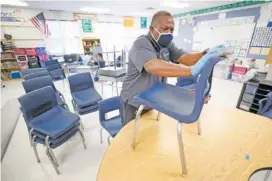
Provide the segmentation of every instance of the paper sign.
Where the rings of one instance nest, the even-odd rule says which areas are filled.
[[[82,21],[82,26],[83,32],[92,32],[93,31],[92,24],[91,20],[87,19],[83,20]]]
[[[124,17],[123,22],[123,26],[126,27],[134,27],[134,18],[132,17]]]
[[[142,17],[140,18],[141,24],[141,28],[147,28],[147,17]]]

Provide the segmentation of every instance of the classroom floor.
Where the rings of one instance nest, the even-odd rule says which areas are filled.
[[[104,138],[104,143],[100,145],[100,135],[99,137],[100,126],[98,118],[98,111],[81,117],[85,128],[84,132],[87,145],[87,150],[84,149],[79,136],[77,135],[65,144],[54,150],[54,152],[58,160],[60,165],[59,169],[61,173],[60,176],[56,174],[45,153],[45,148],[38,144],[38,152],[41,159],[41,164],[37,163],[32,149],[29,142],[28,133],[22,115],[20,118],[11,139],[10,144],[2,161],[2,180],[9,181],[72,181],[76,180],[85,181],[95,181],[97,175],[100,163],[108,146],[106,139],[108,135],[104,130],[103,134]],[[215,104],[219,106],[236,108],[235,107],[243,84],[240,83],[214,78],[213,85],[211,92],[212,96],[209,104]],[[1,106],[9,99],[16,98],[25,93],[21,84],[21,80],[13,80],[5,83],[6,87],[2,89],[1,98],[2,96]],[[67,82],[66,82],[64,88],[62,80],[56,83],[56,87],[65,95],[67,102],[71,102],[71,98]],[[103,98],[112,97],[111,87],[105,85]],[[101,92],[101,88],[99,83],[94,84],[99,92]],[[175,79],[170,79],[168,83],[175,83]],[[116,95],[116,91],[114,91],[114,95]],[[71,103],[69,107],[72,109]]]

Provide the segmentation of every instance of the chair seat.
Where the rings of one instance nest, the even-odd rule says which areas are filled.
[[[107,130],[112,137],[115,137],[121,129],[122,127],[121,118],[120,116],[116,116],[116,117],[111,118],[105,121],[101,121],[101,126],[106,130]]]
[[[163,83],[156,83],[153,87],[146,91],[145,91],[134,97],[133,102],[134,103],[140,105],[144,105],[157,110],[181,122],[188,123],[194,122],[198,118],[198,114],[194,116],[190,115],[193,111],[195,102],[195,92],[179,87]],[[165,99],[165,96],[167,96],[167,99]]]
[[[61,137],[61,138],[56,140],[53,142],[52,143],[49,139],[50,143],[50,147],[54,149],[55,148],[63,144],[64,143],[76,134],[79,130],[78,129],[74,129],[72,130],[66,134],[62,136]],[[45,139],[39,138],[41,137],[36,137],[34,141],[37,143],[39,143],[45,145]]]
[[[70,112],[64,109],[57,107],[56,107],[52,109],[39,116],[35,117],[29,124],[29,127],[41,133],[49,136],[53,139],[55,139],[79,123],[79,119],[80,119],[77,115]]]
[[[64,139],[67,135],[70,135],[70,133],[76,131],[74,130],[78,130],[78,126],[80,125],[79,123],[75,125],[70,129],[68,130],[64,133],[55,139],[49,138],[49,141],[51,144],[55,144],[59,142]],[[35,136],[39,138],[40,139],[45,140],[47,136],[48,135],[46,135],[35,130],[32,133],[32,137]]]
[[[72,96],[75,102],[78,106],[79,107],[81,108],[92,105],[97,104],[98,101],[102,100],[101,96],[99,95],[95,89],[86,89],[84,90],[83,90],[72,93]]]
[[[78,109],[78,113],[81,115],[82,115],[94,112],[98,110],[98,104],[93,104],[95,105],[88,106],[81,108]]]
[[[50,74],[53,79],[64,79],[65,77],[62,69],[57,69],[49,71]]]

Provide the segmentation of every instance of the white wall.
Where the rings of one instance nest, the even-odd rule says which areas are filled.
[[[134,22],[136,27],[130,28],[123,28],[123,16],[105,15],[98,15],[96,19],[92,21],[94,31],[91,33],[87,33],[83,32],[82,27],[82,20],[77,20],[78,25],[80,30],[80,39],[87,38],[100,38],[104,51],[112,51],[114,45],[118,51],[124,48],[123,46],[130,47],[135,39],[139,36],[147,33],[147,29],[140,29],[140,18],[135,16]],[[1,11],[5,13],[13,12],[17,9],[20,11],[15,17],[22,17],[27,21],[22,23],[2,22],[2,32],[10,33],[15,40],[15,45],[18,47],[28,47],[45,46],[44,40],[41,34],[29,20],[31,18],[42,12],[42,10],[22,8],[11,8],[3,7],[2,6]],[[49,20],[74,20],[73,12],[56,11],[44,11],[45,18]],[[2,34],[1,38],[3,38],[3,33]]]

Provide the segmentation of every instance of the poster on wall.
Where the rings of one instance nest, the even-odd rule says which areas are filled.
[[[246,54],[246,49],[241,49],[239,53],[239,57],[244,57]]]
[[[143,29],[147,28],[147,17],[142,17],[140,18],[141,24],[141,28],[145,28]]]
[[[124,17],[123,22],[123,26],[126,27],[131,27],[129,28],[134,27],[134,18],[132,17]]]
[[[98,15],[93,14],[89,14],[79,13],[73,13],[73,16],[75,20],[83,20],[87,19],[96,20],[97,16]]]
[[[87,19],[83,19],[82,22],[82,28],[83,32],[88,33],[93,32],[92,24],[91,20]]]

